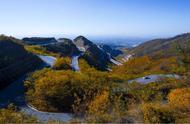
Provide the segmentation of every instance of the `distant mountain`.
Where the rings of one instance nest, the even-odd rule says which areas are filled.
[[[149,41],[146,42],[139,45],[140,46],[135,47],[130,50],[129,49],[129,54],[135,54],[135,56],[141,56],[146,55],[155,56],[159,54],[166,57],[169,56],[180,54],[178,53],[182,51],[180,50],[190,50],[190,33],[184,33],[186,34],[178,35],[176,36],[171,38],[165,39],[157,39]]]
[[[19,40],[12,37],[2,36],[0,36],[0,89],[3,88],[19,78],[24,75],[33,70],[34,70],[40,66],[43,62],[36,56],[26,51],[23,46],[22,41]]]
[[[23,38],[22,40],[26,43],[30,45],[44,45],[52,43],[56,43],[58,41],[54,38],[45,38],[37,37],[34,37],[30,38]]]
[[[148,40],[150,38],[145,38],[129,37],[106,37],[108,38],[104,37],[93,37],[91,38],[93,42],[99,45],[104,44],[108,45],[113,48],[113,47],[116,48],[122,48],[126,47],[124,48],[129,48],[141,43],[143,43],[143,42]]]

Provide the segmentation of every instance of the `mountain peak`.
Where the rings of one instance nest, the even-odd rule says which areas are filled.
[[[79,35],[79,36],[74,39],[87,39],[87,38],[81,35]]]
[[[83,36],[79,36],[74,39],[75,43],[76,42],[79,40],[80,40],[84,42],[93,44],[93,42],[92,42],[85,37]]]
[[[74,44],[78,47],[87,49],[88,48],[93,45],[95,44],[83,36],[78,36],[78,37],[74,39]]]

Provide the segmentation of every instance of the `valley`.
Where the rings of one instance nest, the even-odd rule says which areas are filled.
[[[190,124],[190,18],[190,0],[2,0],[0,10],[1,17],[0,22],[0,124],[79,124],[129,124]]]
[[[17,107],[16,112],[20,112],[27,116],[36,118],[35,121],[40,122],[58,121],[59,122],[117,122],[127,122],[134,123],[137,118],[141,122],[155,122],[149,117],[154,116],[161,122],[165,122],[162,118],[158,118],[157,113],[151,114],[151,108],[164,114],[172,113],[168,115],[162,115],[166,118],[173,118],[167,122],[180,122],[182,117],[178,117],[181,112],[188,113],[188,109],[182,110],[187,106],[188,102],[181,105],[179,109],[175,109],[175,106],[171,105],[171,99],[176,96],[170,97],[175,90],[184,91],[188,94],[189,80],[189,50],[190,34],[186,33],[172,38],[160,40],[154,40],[146,42],[132,48],[119,49],[115,49],[105,45],[98,45],[83,36],[79,36],[73,40],[61,37],[58,41],[54,38],[25,38],[21,40],[14,38],[5,36],[1,36],[0,41],[0,48],[2,45],[2,56],[0,59],[0,69],[10,75],[14,75],[14,79],[12,76],[6,76],[7,82],[3,82],[5,77],[0,77],[2,89],[0,92],[0,108],[6,108],[11,102]],[[134,105],[139,107],[135,107],[135,111],[140,113],[132,113],[130,107],[134,109]],[[17,64],[12,63],[12,58],[21,62]],[[186,121],[189,116],[187,113],[182,120]],[[21,55],[18,50],[23,50],[26,54]],[[31,60],[23,59],[29,56],[33,57]],[[15,48],[17,52],[10,50]],[[11,59],[6,59],[4,56],[7,56]],[[166,101],[166,104],[162,105],[163,101]],[[157,105],[157,108],[154,108],[153,104]],[[17,49],[17,44],[20,46]],[[10,51],[7,54],[5,51]],[[18,67],[15,70],[14,66]]]

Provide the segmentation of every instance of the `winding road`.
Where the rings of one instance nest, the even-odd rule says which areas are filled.
[[[33,107],[27,104],[25,100],[24,89],[24,85],[23,83],[26,77],[25,75],[18,80],[12,83],[7,87],[4,89],[0,91],[0,108],[4,108],[5,107],[10,103],[14,103],[20,110],[22,112],[27,115],[35,117],[41,122],[46,122],[50,120],[54,120],[62,122],[69,122],[72,118],[73,120],[73,115],[69,113],[57,113],[45,112],[39,111]],[[145,84],[157,81],[158,80],[161,78],[171,77],[172,78],[179,78],[179,76],[174,74],[170,74],[166,75],[162,74],[157,74],[159,75],[150,75],[132,80],[129,81],[129,83],[135,82],[139,82],[140,83]],[[48,66],[52,67],[55,64],[56,58],[51,56],[46,56],[38,55],[38,57],[42,59],[47,65]],[[73,69],[73,70],[78,71],[80,70],[78,63],[78,58],[82,55],[77,55],[72,57],[72,61],[71,65]]]
[[[50,120],[54,120],[62,122],[68,122],[73,118],[72,114],[66,113],[57,113],[45,112],[39,111],[33,107],[27,104],[25,100],[24,91],[24,83],[23,83],[26,77],[25,75],[18,80],[12,83],[7,87],[4,89],[0,91],[0,108],[4,108],[5,107],[10,103],[14,103],[20,110],[22,112],[27,115],[31,116],[36,117],[38,121],[42,122],[46,122]],[[54,64],[56,60],[57,59],[51,56],[46,56],[38,55],[38,57],[42,59],[47,65],[52,67]]]
[[[74,71],[79,71],[80,69],[78,63],[78,59],[80,56],[81,55],[76,55],[72,57],[71,62],[71,66]]]
[[[157,74],[153,75],[146,75],[148,76],[138,78],[128,81],[129,83],[136,82],[143,84],[147,84],[153,82],[159,81],[160,79],[167,78],[173,78],[178,79],[181,77],[179,75],[173,74]]]
[[[31,115],[29,116],[35,117],[41,122],[46,122],[50,120],[53,120],[63,122],[69,122],[73,117],[73,115],[69,113],[59,113],[45,112],[39,111],[33,107],[27,104],[24,105],[20,107],[20,111],[26,114],[27,115]]]
[[[57,60],[55,57],[51,56],[37,55],[39,58],[47,64],[47,66],[53,67],[53,65],[54,65],[56,60]]]

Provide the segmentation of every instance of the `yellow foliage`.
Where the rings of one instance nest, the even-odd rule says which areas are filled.
[[[145,123],[170,123],[175,122],[175,118],[172,111],[170,109],[167,105],[162,105],[158,103],[145,103],[141,105],[141,109],[144,119]]]
[[[32,45],[26,45],[24,46],[26,50],[32,53],[37,54],[44,55],[48,55],[58,57],[59,55],[58,54],[47,51],[46,49],[40,46]]]
[[[182,74],[186,71],[184,67],[178,62],[176,57],[163,58],[157,59],[153,59],[147,56],[143,56],[143,57],[134,58],[129,60],[129,61],[125,63],[121,66],[119,66],[113,67],[113,71],[110,73],[113,73],[121,76],[128,80],[129,79],[131,79],[147,75],[152,74],[158,74],[169,73]]]
[[[71,59],[69,57],[65,57],[63,58],[62,56],[60,59],[59,57],[53,67],[54,69],[59,70],[67,70],[71,69],[70,62],[71,64]]]
[[[174,109],[179,109],[185,111],[190,111],[190,88],[181,88],[173,90],[171,93],[170,92],[168,96],[169,104],[170,106],[176,108]]]
[[[107,73],[95,71],[91,71],[83,73],[78,73],[71,71],[59,70],[43,69],[45,70],[38,71],[32,75],[29,79],[25,81],[25,85],[28,89],[27,93],[28,99],[30,103],[38,108],[38,109],[48,111],[57,111],[72,110],[73,105],[78,97],[80,98],[82,102],[86,101],[85,105],[88,101],[93,100],[97,93],[107,90],[111,87],[114,80],[113,79],[109,77]],[[65,104],[60,104],[63,103]]]
[[[151,63],[150,58],[147,56],[143,56],[145,57],[136,58],[132,59],[126,63],[124,65],[125,68],[121,67],[120,70],[121,68],[125,69],[126,73],[133,74],[138,74],[148,69]]]
[[[1,124],[6,123],[35,123],[36,121],[36,119],[32,117],[29,117],[25,115],[20,112],[17,112],[16,107],[12,105],[9,105],[7,109],[0,109],[0,123],[3,123]]]
[[[82,59],[79,59],[79,63],[80,71],[83,72],[87,72],[87,73],[91,71],[96,71],[97,73],[97,70],[89,65],[86,60]]]
[[[95,97],[94,101],[91,102],[88,108],[89,110],[89,114],[94,114],[92,115],[96,114],[100,115],[106,113],[104,112],[108,111],[109,107],[108,109],[109,105],[109,92],[107,91],[103,91],[103,92],[99,94]]]

